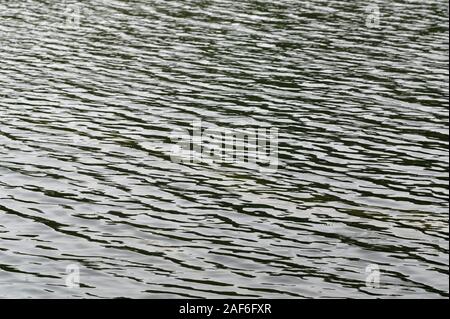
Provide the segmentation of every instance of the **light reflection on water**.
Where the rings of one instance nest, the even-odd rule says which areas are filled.
[[[0,297],[271,297],[448,297],[448,14],[446,1],[424,2],[408,1],[380,2],[380,27],[367,27],[366,1],[238,1],[89,1],[82,2],[79,27],[66,26],[65,11],[72,2],[34,1],[1,1],[0,45]],[[271,127],[279,129],[279,166],[276,172],[267,175],[236,164],[212,166],[204,163],[177,163],[170,159],[171,132],[189,128],[194,121],[230,129]],[[366,287],[366,268],[373,263],[380,267],[380,288]],[[67,265],[80,265],[80,289],[66,287]]]

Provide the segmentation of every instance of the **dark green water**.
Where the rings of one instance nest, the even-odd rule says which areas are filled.
[[[0,297],[136,297],[140,298],[215,297],[323,298],[330,297],[449,297],[448,201],[448,5],[446,1],[378,1],[380,12],[379,26],[367,25],[367,1],[191,1],[82,1],[79,25],[66,27],[65,10],[71,1],[0,1]],[[187,128],[200,119],[205,126],[231,129],[266,127],[278,129],[278,169],[268,174],[237,164],[178,163],[171,158],[171,132]],[[66,287],[68,265],[79,266],[80,288]],[[368,265],[378,265],[380,280],[378,288],[366,284]]]

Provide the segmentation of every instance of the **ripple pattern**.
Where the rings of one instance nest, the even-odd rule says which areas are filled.
[[[302,298],[449,297],[448,172],[449,95],[448,6],[447,1],[378,1],[381,14],[379,27],[367,27],[367,1],[318,0],[300,1],[160,0],[57,2],[48,0],[0,1],[0,257],[0,297],[77,298],[208,298],[229,297]],[[204,163],[177,163],[171,160],[171,132],[201,120],[209,128],[276,127],[279,131],[279,168],[274,174],[263,174],[236,164],[212,166]],[[67,265],[80,265],[80,289],[70,289],[65,284]],[[366,266],[378,264],[381,274],[379,289],[366,286]],[[80,5],[79,28],[64,27],[67,7]]]

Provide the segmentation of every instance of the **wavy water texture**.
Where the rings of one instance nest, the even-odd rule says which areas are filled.
[[[422,298],[449,297],[448,196],[448,5],[446,1],[378,1],[381,14],[379,27],[367,27],[367,1],[320,0],[302,1],[193,1],[82,1],[79,28],[67,26],[65,9],[73,2],[0,0],[0,297],[121,297],[154,298],[207,297],[326,298],[407,297]],[[230,129],[268,127],[279,129],[279,170],[266,174],[235,164],[181,163],[171,160],[171,133],[201,120],[206,126]],[[66,287],[66,266],[80,265],[80,288]],[[381,271],[379,288],[366,285],[366,266],[376,263]]]

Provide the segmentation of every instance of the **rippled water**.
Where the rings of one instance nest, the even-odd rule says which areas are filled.
[[[79,20],[67,19],[75,10],[70,1],[0,1],[0,297],[130,297],[147,298],[200,297],[404,297],[428,298],[449,296],[448,193],[448,6],[446,1],[377,1],[381,14],[378,27],[368,20],[367,1],[218,1],[82,1]],[[226,128],[270,127],[279,129],[279,169],[269,175],[235,164],[179,163],[172,160],[170,133],[200,120],[207,126]],[[81,287],[67,288],[67,269],[70,265],[79,267]],[[379,286],[366,284],[368,265],[379,267]]]

